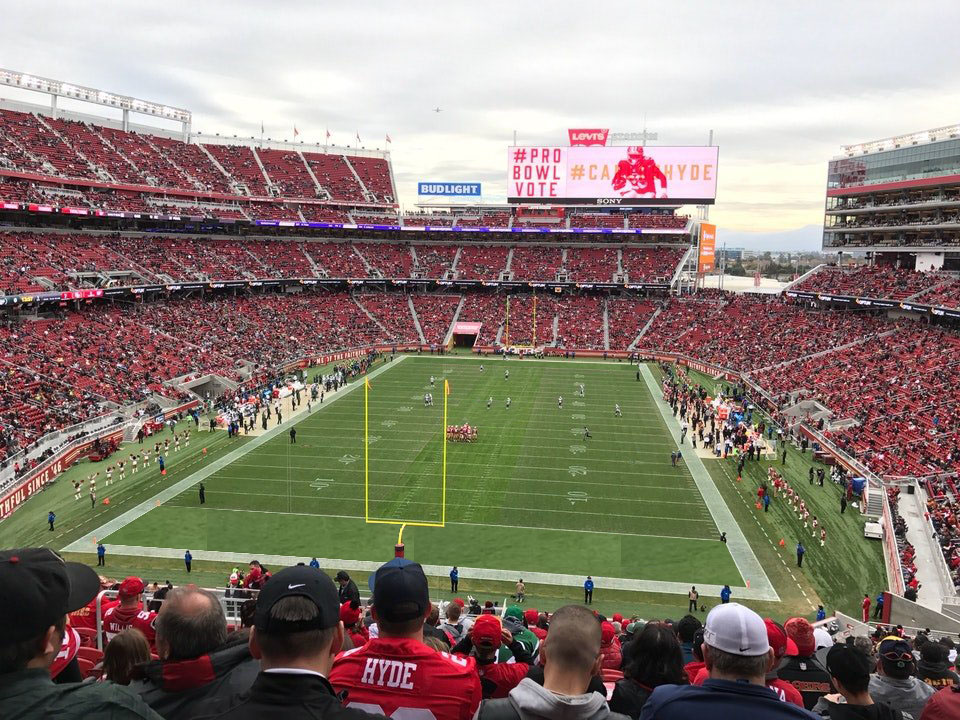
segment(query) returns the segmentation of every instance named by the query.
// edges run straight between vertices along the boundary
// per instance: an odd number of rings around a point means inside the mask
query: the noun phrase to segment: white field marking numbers
[[[569,451],[574,455],[583,453],[587,450],[586,446],[578,444],[573,445],[569,446]]]
[[[585,433],[584,432],[582,427],[578,427],[574,428],[571,428],[571,434],[577,436],[581,436]]]
[[[395,426],[397,423],[397,421],[392,419],[382,420],[381,425],[388,428]]]
[[[398,408],[397,409],[398,412],[407,413],[412,412],[413,407],[407,406],[402,406]]]
[[[583,414],[572,414],[570,419],[577,420],[583,420],[587,417]]]
[[[359,456],[350,454],[345,454],[337,461],[344,464],[348,465],[358,461],[360,458]]]
[[[585,407],[585,403],[582,401],[578,400],[574,400],[571,404],[575,407]]]
[[[312,482],[310,483],[310,487],[315,488],[319,492],[327,488],[334,483],[334,479],[324,478],[317,478]]]
[[[372,445],[379,441],[380,437],[381,436],[370,436],[368,439],[368,444]]]
[[[585,375],[580,373],[578,373],[573,376],[577,379],[584,379],[585,377]]]
[[[577,502],[585,502],[589,499],[587,493],[580,491],[571,491],[567,493],[567,498],[571,505],[573,505]]]
[[[572,476],[585,476],[589,470],[584,466],[576,465],[568,466],[568,473]]]

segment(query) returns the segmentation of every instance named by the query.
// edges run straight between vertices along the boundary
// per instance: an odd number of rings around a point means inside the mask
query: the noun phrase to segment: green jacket
[[[0,718],[7,720],[33,720],[41,718],[96,720],[164,720],[128,688],[108,682],[99,683],[95,682],[59,685],[52,682],[46,669],[29,669],[0,676]]]

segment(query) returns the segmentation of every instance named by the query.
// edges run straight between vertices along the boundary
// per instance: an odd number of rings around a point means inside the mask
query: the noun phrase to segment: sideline
[[[683,461],[689,470],[718,529],[727,533],[727,543],[728,549],[743,579],[750,583],[750,590],[754,591],[751,598],[779,602],[780,598],[769,579],[724,500],[700,457],[695,454],[689,446],[683,445],[685,453]],[[680,430],[679,421],[672,415],[667,404],[662,398],[662,390],[645,363],[640,370],[663,420],[676,444],[680,447]],[[737,592],[740,597],[750,597],[741,592]]]
[[[363,381],[356,381],[342,390],[330,395],[326,403],[314,405],[311,412],[302,414],[285,424],[277,425],[234,450],[222,456],[208,465],[165,489],[136,506],[81,537],[72,543],[63,548],[63,552],[88,552],[95,546],[97,539],[102,540],[148,513],[153,509],[170,500],[213,474],[235,462],[281,433],[285,433],[300,422],[364,385]],[[407,357],[400,354],[394,361],[387,363],[365,376],[372,379],[391,369]]]

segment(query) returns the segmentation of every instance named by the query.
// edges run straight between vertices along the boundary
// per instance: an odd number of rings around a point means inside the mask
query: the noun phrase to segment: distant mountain
[[[780,232],[743,232],[725,231],[721,226],[717,231],[717,247],[721,248],[725,244],[728,249],[739,248],[752,251],[769,251],[773,252],[788,251],[817,251],[821,249],[823,227],[819,225],[808,225],[797,229]]]

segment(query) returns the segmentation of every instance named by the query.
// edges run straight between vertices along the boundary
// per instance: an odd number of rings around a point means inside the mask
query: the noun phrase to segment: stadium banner
[[[418,195],[423,196],[460,196],[481,197],[481,183],[445,182],[418,182]]]
[[[678,146],[550,147],[512,146],[507,148],[507,193],[509,203],[546,201],[552,204],[635,205],[692,203],[711,204],[715,203],[718,154],[718,146]]]
[[[709,223],[700,223],[700,230],[698,272],[700,273],[713,272],[715,265],[716,225]]]
[[[570,146],[604,146],[608,143],[609,129],[569,129],[568,134]]]

